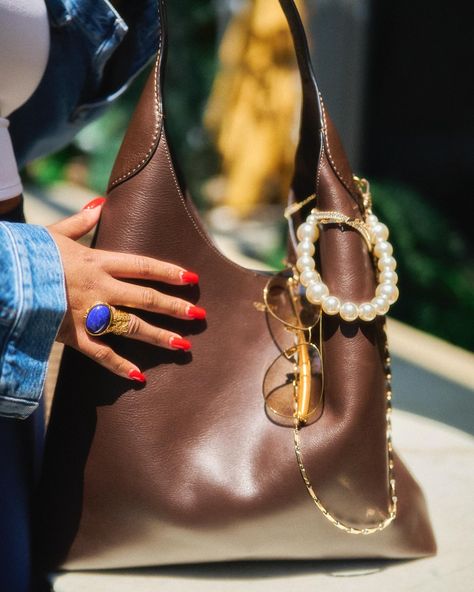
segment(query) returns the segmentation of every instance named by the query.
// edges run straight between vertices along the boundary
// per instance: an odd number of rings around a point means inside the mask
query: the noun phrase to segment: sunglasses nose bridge
[[[266,308],[270,315],[291,330],[299,330],[308,331],[318,323],[321,313],[321,309],[313,304],[309,303],[306,299],[304,291],[299,290],[299,284],[292,279],[284,278],[280,276],[276,276],[267,283],[264,292],[264,299]]]

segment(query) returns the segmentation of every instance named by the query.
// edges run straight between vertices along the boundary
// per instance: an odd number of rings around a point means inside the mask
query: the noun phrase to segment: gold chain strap
[[[318,223],[325,224],[341,224],[349,226],[359,232],[365,241],[370,252],[372,249],[372,245],[369,231],[365,221],[358,218],[353,218],[336,211],[321,211],[314,208],[311,213],[316,217]],[[302,201],[292,204],[285,209],[284,214],[285,218],[289,220],[292,216],[308,203],[316,198],[316,194],[312,194]],[[367,182],[364,178],[364,186],[361,185],[361,192],[363,186],[363,192],[364,205],[367,213],[371,213],[371,202],[370,189]],[[359,180],[361,184],[363,182]]]
[[[364,209],[366,213],[372,213],[372,199],[369,180],[353,175],[354,181],[361,194],[363,201]],[[317,198],[315,192],[302,201],[291,204],[284,209],[284,217],[289,220],[293,214],[294,214],[311,201]]]
[[[389,497],[387,517],[376,525],[360,528],[349,526],[336,518],[324,505],[316,493],[304,465],[300,439],[300,433],[302,425],[295,412],[294,443],[294,448],[299,470],[307,490],[314,503],[326,519],[339,529],[349,534],[367,535],[382,531],[393,522],[397,515],[396,480],[395,482],[392,437],[392,427],[391,418],[392,414],[391,361],[388,348],[386,330],[386,323],[384,323],[384,352],[385,358],[384,369],[386,380],[386,448],[388,471],[388,493]],[[357,218],[351,218],[335,211],[319,211],[315,209],[311,212],[317,219],[319,224],[332,223],[348,225],[358,231],[364,239],[370,252],[372,252],[371,238],[365,221]],[[372,199],[369,182],[365,179],[354,176],[354,180],[363,198],[364,211],[365,217],[372,213]],[[303,201],[292,204],[285,209],[284,215],[288,219],[309,202],[317,198],[313,193]],[[320,346],[322,356],[322,338]]]
[[[392,410],[391,369],[390,364],[391,360],[389,355],[386,332],[386,326],[384,323],[385,349],[385,361],[384,368],[386,379],[386,443],[388,470],[388,489],[389,495],[388,516],[382,521],[375,525],[362,528],[351,527],[338,520],[335,516],[328,511],[316,494],[310,479],[304,466],[300,442],[300,424],[296,419],[294,431],[294,447],[297,461],[300,472],[308,492],[317,508],[320,510],[326,519],[339,529],[349,534],[356,534],[369,535],[383,530],[396,518],[397,510],[396,481],[395,483],[392,438],[392,429],[391,418]]]
[[[288,220],[290,219],[292,215],[298,211],[308,203],[313,200],[316,199],[316,194],[312,194],[300,202],[296,202],[286,207],[284,211],[284,217]]]

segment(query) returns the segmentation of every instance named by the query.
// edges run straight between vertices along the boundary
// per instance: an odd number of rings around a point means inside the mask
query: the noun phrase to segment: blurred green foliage
[[[474,268],[469,243],[455,228],[445,213],[432,206],[427,199],[408,188],[395,183],[378,181],[371,183],[375,213],[389,226],[398,266],[399,283],[401,297],[390,314],[409,324],[469,349],[474,349],[474,339],[472,323],[474,316]]]
[[[391,228],[391,236],[399,266],[401,297],[391,314],[407,323],[469,349],[474,349],[474,338],[470,321],[474,312],[474,274],[468,241],[454,230],[444,212],[432,206],[426,198],[395,182],[380,180],[371,184],[376,214]],[[166,88],[167,129],[192,194],[201,207],[205,206],[201,190],[203,183],[216,172],[218,160],[200,121],[215,72],[217,27],[215,9],[209,0],[197,4],[189,0],[183,0],[179,3],[169,3],[169,22],[180,24],[171,28]],[[54,155],[36,162],[28,167],[28,172],[34,183],[49,184],[67,176],[71,162],[83,163],[87,178],[83,180],[98,193],[104,192],[112,166],[130,116],[148,74],[146,70],[103,117],[83,130],[72,145]],[[279,268],[285,249],[285,228],[282,220],[282,241],[274,253],[264,255],[265,262]],[[186,13],[186,19],[179,18],[179,13]]]

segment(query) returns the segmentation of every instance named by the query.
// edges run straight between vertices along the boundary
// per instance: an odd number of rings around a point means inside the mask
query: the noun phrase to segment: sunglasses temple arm
[[[304,331],[299,330],[297,333],[297,341],[298,367],[299,371],[297,393],[297,420],[302,423],[306,423],[309,412],[311,396],[311,363],[308,346],[305,337]]]
[[[297,402],[296,418],[299,423],[305,424],[309,413],[311,394],[311,362],[307,342],[304,331],[300,329],[296,331],[297,344],[296,347],[298,358]],[[301,320],[296,305],[294,292],[290,288],[289,292],[290,300],[295,317],[301,322]],[[289,282],[293,281],[290,278]]]

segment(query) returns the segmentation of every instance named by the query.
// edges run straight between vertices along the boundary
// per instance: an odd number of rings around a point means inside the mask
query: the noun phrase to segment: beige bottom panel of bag
[[[402,458],[417,477],[426,495],[439,550],[437,557],[408,561],[271,562],[186,566],[140,570],[132,572],[84,573],[70,573],[51,576],[54,592],[192,592],[289,592],[307,592],[312,589],[327,592],[401,592],[405,591],[436,592],[459,592],[470,589],[474,565],[474,518],[467,505],[474,487],[474,474],[472,470],[474,458],[474,439],[463,432],[434,421],[401,411],[394,411],[395,444]]]

